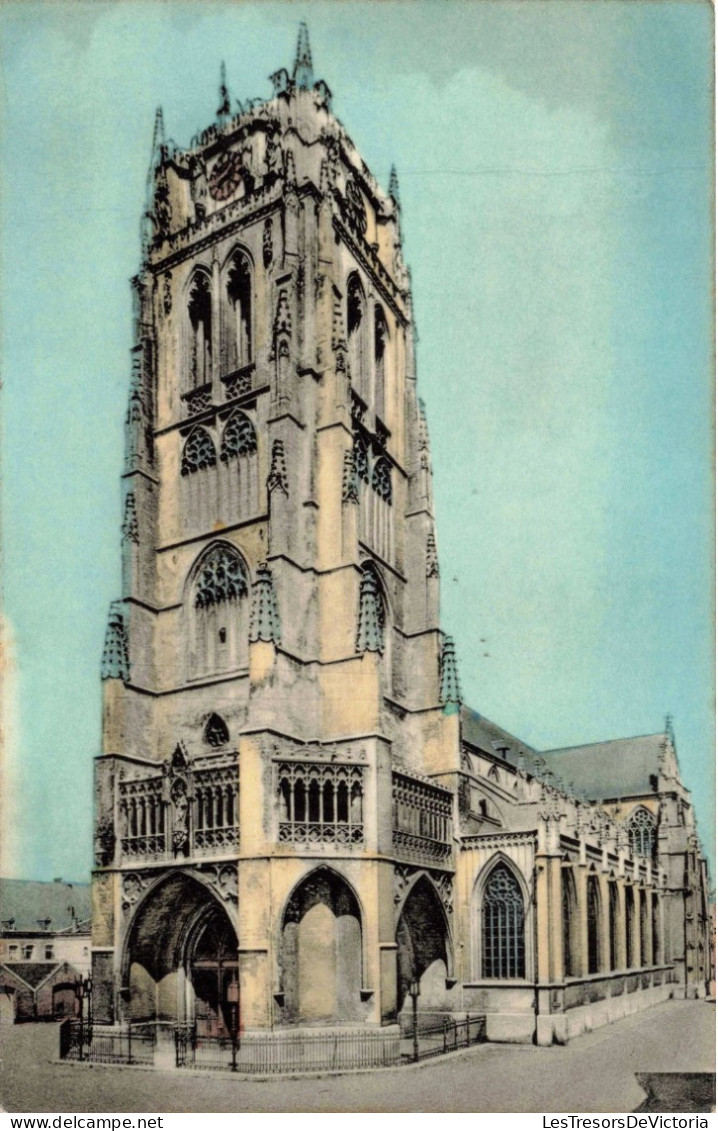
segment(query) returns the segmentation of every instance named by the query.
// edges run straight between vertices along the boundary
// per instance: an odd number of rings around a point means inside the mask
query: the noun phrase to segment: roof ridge
[[[578,750],[592,747],[632,741],[643,738],[665,738],[665,732],[650,732],[648,733],[627,736],[610,739],[599,740],[587,743],[581,743],[556,748],[554,747],[545,749],[540,753],[547,754],[560,753],[569,750]]]

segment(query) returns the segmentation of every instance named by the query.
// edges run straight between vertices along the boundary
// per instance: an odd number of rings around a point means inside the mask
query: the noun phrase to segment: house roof
[[[4,930],[12,929],[15,933],[46,931],[53,934],[64,931],[70,932],[91,918],[90,884],[68,883],[61,881],[45,882],[0,878],[0,918]],[[7,925],[9,920],[15,920],[11,929]],[[46,928],[40,923],[50,919]]]
[[[525,742],[465,705],[461,706],[461,736],[464,741],[515,766],[517,762],[519,751],[535,753],[535,749]]]
[[[18,963],[6,964],[2,967],[3,971],[20,979],[33,990],[37,989],[54,971],[62,966],[56,962],[44,963]],[[71,968],[68,964],[63,964],[68,966],[68,973]]]
[[[625,797],[654,793],[655,785],[650,778],[659,774],[659,763],[666,741],[665,732],[542,752],[545,759],[567,787],[572,782],[575,790],[585,794],[591,800]]]

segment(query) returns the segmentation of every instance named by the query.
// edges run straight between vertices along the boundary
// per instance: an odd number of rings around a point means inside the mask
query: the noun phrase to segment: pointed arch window
[[[569,868],[564,866],[561,875],[562,897],[562,919],[564,962],[564,974],[567,978],[574,974],[573,948],[574,918],[574,908],[575,904],[573,883]]]
[[[610,960],[610,970],[614,971],[618,969],[618,930],[619,918],[618,895],[617,885],[615,881],[609,881],[609,930]]]
[[[600,964],[599,952],[600,908],[598,881],[595,875],[589,875],[587,885],[587,916],[588,938],[588,974],[598,973]]]
[[[217,748],[225,745],[229,743],[230,737],[228,728],[224,720],[214,712],[207,722],[204,732],[204,741],[213,748]]]
[[[212,547],[201,560],[194,579],[191,592],[190,674],[195,677],[223,672],[245,666],[248,660],[249,604],[249,581],[247,569],[239,553],[230,546],[222,544]]]
[[[387,323],[381,306],[377,304],[374,309],[374,358],[375,380],[375,412],[383,419],[385,414],[386,382],[386,374],[385,370],[388,335]]]
[[[257,452],[257,439],[254,427],[250,419],[242,412],[237,411],[230,418],[225,428],[222,440],[220,458],[224,463],[234,458]]]
[[[190,334],[190,343],[189,358],[191,387],[195,388],[211,382],[212,333],[212,307],[209,277],[201,270],[194,277],[190,291],[188,303],[188,315]]]
[[[523,896],[518,880],[506,865],[500,863],[493,870],[487,882],[483,897],[481,913],[482,939],[482,973],[484,978],[525,978],[525,937]]]
[[[654,818],[647,809],[640,807],[631,814],[627,823],[630,847],[633,854],[650,857],[654,854],[656,842],[656,828]]]
[[[236,251],[231,259],[227,270],[224,301],[223,334],[223,366],[226,373],[231,373],[249,364],[253,357],[252,305],[252,276],[251,267],[248,257],[240,251]]]
[[[216,465],[216,454],[214,444],[210,435],[204,428],[198,427],[193,430],[186,442],[183,450],[181,464],[181,476],[186,476],[196,472]]]
[[[365,295],[358,275],[355,271],[349,277],[347,285],[347,326],[350,378],[355,388],[365,397],[365,347],[364,343],[365,333]]]

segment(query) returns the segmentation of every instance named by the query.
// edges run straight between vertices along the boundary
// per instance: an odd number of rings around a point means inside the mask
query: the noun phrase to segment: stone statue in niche
[[[188,855],[189,839],[188,817],[189,803],[187,795],[187,788],[185,782],[177,779],[173,785],[171,794],[173,807],[173,824],[172,845],[174,855]]]
[[[98,820],[95,833],[95,858],[97,866],[105,866],[111,863],[114,856],[115,842],[115,834],[112,819],[108,813]]]

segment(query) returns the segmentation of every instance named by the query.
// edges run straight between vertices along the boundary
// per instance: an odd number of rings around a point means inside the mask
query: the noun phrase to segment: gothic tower
[[[410,282],[402,251],[398,181],[393,169],[387,192],[375,180],[332,111],[330,89],[314,78],[307,31],[301,27],[293,72],[276,71],[270,100],[236,107],[222,75],[216,120],[184,150],[164,139],[161,110],[157,113],[142,232],[142,264],[134,281],[135,325],[124,475],[123,592],[111,609],[103,660],[103,745],[97,762],[93,948],[96,1019],[189,1021],[211,1034],[225,1031],[236,999],[245,1031],[303,1023],[388,1023],[397,1017],[412,974],[424,975],[424,1000],[442,1004],[452,985],[453,822],[459,757],[459,693],[452,644],[440,633],[437,558],[428,434],[416,382]]]

